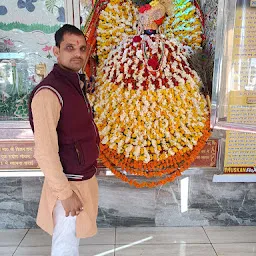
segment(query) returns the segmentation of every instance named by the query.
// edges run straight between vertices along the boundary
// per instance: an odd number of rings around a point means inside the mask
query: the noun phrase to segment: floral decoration
[[[8,46],[13,46],[14,44],[12,40],[10,39],[4,39],[4,44]]]
[[[174,0],[174,15],[167,17],[160,30],[164,35],[138,35],[136,31],[138,12],[145,12],[159,2],[155,0],[137,10],[130,0],[111,0],[104,11],[100,12],[97,41],[97,54],[99,58],[99,63],[97,70],[96,90],[89,98],[95,110],[95,118],[101,138],[100,157],[105,166],[111,170],[117,177],[128,183],[137,187],[154,187],[172,181],[191,165],[203,147],[210,134],[209,121],[209,112],[205,98],[200,92],[202,83],[197,73],[191,69],[186,57],[188,54],[183,45],[196,49],[201,47],[202,37],[202,27],[195,7],[190,0]],[[146,180],[140,181],[140,176],[148,178]]]
[[[184,44],[189,46],[193,49],[201,48],[203,30],[201,22],[195,6],[190,0],[174,0],[174,14],[171,16],[167,16],[163,25],[163,29],[165,34],[169,37],[174,37]]]
[[[96,93],[90,99],[96,112],[95,120],[99,129],[101,140],[100,149],[101,153],[100,157],[104,164],[118,177],[136,187],[153,187],[173,180],[189,167],[205,144],[209,136],[209,113],[206,100],[200,92],[201,81],[196,72],[189,67],[184,49],[173,39],[168,39],[163,35],[150,36],[141,35],[135,37],[131,36],[122,41],[119,46],[112,50],[104,64],[98,69]],[[140,182],[136,177],[139,176],[146,177],[150,180]]]
[[[14,47],[14,42],[9,38],[10,39],[5,39],[3,40],[5,48],[4,51],[9,52],[12,47]]]
[[[0,15],[6,15],[8,11],[6,7],[7,6],[0,6]]]
[[[52,46],[49,46],[47,45],[43,48],[41,49],[45,52],[48,52],[47,58],[50,59],[52,58],[52,56],[50,52],[52,50]]]
[[[144,5],[139,8],[139,12],[142,13],[143,13],[151,9],[153,7],[149,4],[145,4],[147,5]]]
[[[37,2],[37,0],[18,0],[17,4],[18,8],[22,9],[25,8],[28,10],[26,11],[33,12],[35,9],[35,7],[33,3]]]
[[[134,36],[133,38],[133,42],[137,43],[141,41],[142,39],[142,37],[138,35],[139,36]]]
[[[99,24],[97,30],[97,53],[99,60],[100,65],[107,59],[109,52],[112,48],[119,44],[124,37],[128,35],[135,35],[136,33],[137,10],[133,5],[131,0],[110,0],[106,8],[101,13],[99,19]]]
[[[159,4],[159,0],[154,0],[149,3],[152,7],[158,6],[157,5]]]
[[[58,13],[57,21],[58,20],[60,22],[65,22],[65,11],[64,7],[59,7],[57,1],[58,0],[45,0],[45,6],[48,11],[52,13],[54,13],[54,9],[55,11],[57,7]]]
[[[64,7],[58,7],[58,11],[59,15],[57,18],[58,21],[61,22],[65,22],[65,11]]]

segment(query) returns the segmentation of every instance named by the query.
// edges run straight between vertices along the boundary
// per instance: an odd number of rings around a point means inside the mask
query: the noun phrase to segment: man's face
[[[58,64],[64,68],[72,71],[77,72],[84,66],[86,57],[86,42],[84,36],[67,33],[63,35],[63,40],[60,44],[60,47],[54,47],[54,54],[57,58]]]

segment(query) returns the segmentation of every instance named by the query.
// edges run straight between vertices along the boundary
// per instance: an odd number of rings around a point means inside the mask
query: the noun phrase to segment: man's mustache
[[[73,58],[70,60],[78,60],[82,61],[84,59],[80,58]]]

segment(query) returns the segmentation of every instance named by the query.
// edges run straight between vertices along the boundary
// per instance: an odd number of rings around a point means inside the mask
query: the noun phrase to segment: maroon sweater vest
[[[59,122],[58,121],[57,131],[59,147],[59,152],[60,160],[62,164],[64,173],[68,174],[69,180],[73,180],[70,175],[77,175],[83,180],[90,179],[95,174],[97,165],[97,160],[99,153],[99,138],[98,131],[94,122],[93,117],[92,110],[86,97],[80,88],[79,77],[77,73],[64,70],[55,64],[53,69],[49,74],[39,85],[35,87],[31,94],[29,102],[29,119],[32,130],[34,131],[33,116],[32,117],[31,104],[32,100],[36,92],[41,89],[46,88],[44,87],[51,89],[58,97],[62,105]]]

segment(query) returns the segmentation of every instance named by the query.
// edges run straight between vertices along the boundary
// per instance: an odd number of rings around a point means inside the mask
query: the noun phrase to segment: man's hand
[[[72,195],[72,196],[66,199],[61,201],[62,204],[65,211],[65,214],[67,218],[70,214],[71,212],[71,216],[75,216],[79,214],[83,209],[83,207],[82,203],[74,191]]]

